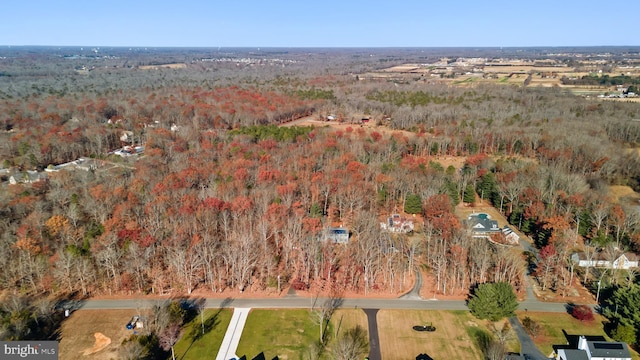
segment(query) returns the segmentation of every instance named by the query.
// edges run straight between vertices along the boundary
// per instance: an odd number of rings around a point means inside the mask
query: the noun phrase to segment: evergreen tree
[[[491,172],[487,172],[487,173],[481,176],[480,180],[477,185],[477,192],[483,200],[490,200],[495,207],[500,206],[501,197],[499,192],[497,183],[495,179],[495,175]]]
[[[473,315],[480,319],[488,319],[492,321],[497,321],[503,318],[514,316],[514,313],[518,306],[517,299],[512,287],[509,283],[502,282],[496,283],[488,283],[480,284],[469,300],[467,305]]]
[[[318,203],[316,202],[314,202],[311,206],[310,210],[309,211],[309,216],[312,218],[318,218],[322,217],[322,209]]]
[[[472,204],[475,203],[475,196],[476,196],[473,184],[468,184],[465,188],[464,192],[463,201],[466,203]]]
[[[415,194],[408,194],[405,199],[404,210],[406,213],[413,214],[417,214],[422,212],[422,201],[420,196]]]
[[[451,202],[453,206],[457,205],[460,201],[459,192],[457,186],[455,182],[448,178],[446,178],[444,187],[443,192],[449,195]]]
[[[604,315],[610,319],[616,326],[616,334],[618,338],[625,337],[633,330],[634,335],[640,332],[640,285],[634,284],[616,289],[610,299],[606,301],[607,306],[604,310]]]

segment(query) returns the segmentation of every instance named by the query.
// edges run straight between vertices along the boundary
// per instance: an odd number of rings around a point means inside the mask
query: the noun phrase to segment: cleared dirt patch
[[[135,310],[80,310],[73,313],[62,325],[59,349],[61,359],[105,360],[118,358],[117,350],[122,341],[133,334],[133,330],[127,330],[125,326],[135,314]]]
[[[414,359],[421,354],[426,354],[434,359],[483,359],[482,354],[468,334],[466,328],[471,325],[478,326],[477,320],[472,317],[469,312],[459,311],[382,310],[381,310],[377,316],[382,358],[386,360],[399,360]],[[413,325],[422,325],[432,323],[436,328],[436,332],[418,332],[413,330]]]
[[[111,339],[103,334],[98,332],[94,334],[95,339],[95,343],[93,347],[86,349],[83,353],[84,356],[96,353],[104,349],[110,344],[111,344]]]

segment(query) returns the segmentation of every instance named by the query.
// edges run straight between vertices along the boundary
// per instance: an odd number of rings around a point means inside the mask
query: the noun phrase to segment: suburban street
[[[468,310],[465,300],[424,300],[402,299],[369,299],[344,299],[341,308],[397,309],[426,310]],[[233,308],[260,308],[265,309],[274,308],[311,308],[315,298],[289,297],[283,298],[257,299],[206,299],[206,308],[218,308],[222,307]],[[111,300],[91,299],[80,302],[71,308],[80,309],[133,309],[147,307],[170,299],[169,298],[156,300],[140,299],[131,299]],[[566,303],[547,303],[528,299],[520,303],[519,310],[551,312],[566,312]]]

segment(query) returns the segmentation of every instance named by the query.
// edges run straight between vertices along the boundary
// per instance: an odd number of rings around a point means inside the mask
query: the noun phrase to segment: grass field
[[[568,314],[549,313],[529,312],[525,313],[519,312],[517,315],[521,322],[526,315],[540,324],[544,329],[541,334],[534,339],[536,346],[541,350],[543,354],[548,355],[553,352],[553,345],[562,345],[568,343],[563,331],[570,335],[593,335],[604,336],[608,341],[612,341],[606,334],[603,328],[603,323],[606,322],[606,318],[596,314],[594,322],[581,322]],[[640,360],[640,355],[631,349],[632,359],[636,360]]]
[[[356,310],[338,309],[332,317],[330,327],[333,332],[331,335],[332,340],[336,338],[342,334],[347,330],[353,328],[358,325],[364,329],[368,335],[368,324],[366,314],[360,309]],[[329,346],[332,345],[330,341]]]
[[[448,358],[453,359],[483,359],[482,354],[475,342],[468,333],[467,328],[476,328],[483,329],[482,322],[474,318],[466,311],[433,311],[411,310],[381,310],[378,314],[378,325],[382,358],[386,360],[399,360],[414,359],[421,354],[425,354],[434,359]],[[431,322],[436,328],[436,332],[417,332],[411,328],[415,325],[423,325]]]
[[[183,334],[184,334],[174,347],[176,358],[181,360],[215,358],[220,347],[226,331],[231,319],[232,313],[232,309],[207,309],[204,313],[205,334],[202,336],[202,324],[200,315],[184,327]]]
[[[80,310],[72,313],[70,317],[64,321],[61,330],[61,340],[59,345],[60,359],[106,360],[117,358],[117,349],[124,339],[128,338],[133,334],[133,330],[127,330],[125,326],[131,319],[136,314],[136,310],[111,310],[107,311],[99,310]],[[99,350],[96,343],[95,333],[100,333],[111,341],[107,346]]]
[[[255,309],[250,312],[236,353],[240,356],[245,355],[250,359],[263,352],[266,359],[273,359],[276,355],[280,359],[302,359],[310,347],[319,340],[319,325],[314,322],[308,309],[281,309],[267,310]],[[333,316],[327,330],[327,353],[331,348],[332,342],[345,331],[358,325],[367,330],[367,318],[363,311],[357,310],[337,309]],[[328,353],[322,357],[328,359]]]
[[[276,355],[280,359],[301,359],[306,350],[315,342],[319,341],[319,326],[313,323],[309,310],[303,309],[288,310],[282,309],[267,310],[259,309],[254,309],[249,313],[236,354],[240,356],[246,355],[249,360],[263,352],[266,359],[273,359]]]

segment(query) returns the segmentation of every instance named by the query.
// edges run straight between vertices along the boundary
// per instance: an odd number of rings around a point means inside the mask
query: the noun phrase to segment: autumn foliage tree
[[[594,320],[594,316],[593,311],[591,307],[587,305],[574,305],[571,310],[571,315],[575,318],[581,321],[583,321],[590,322]]]

